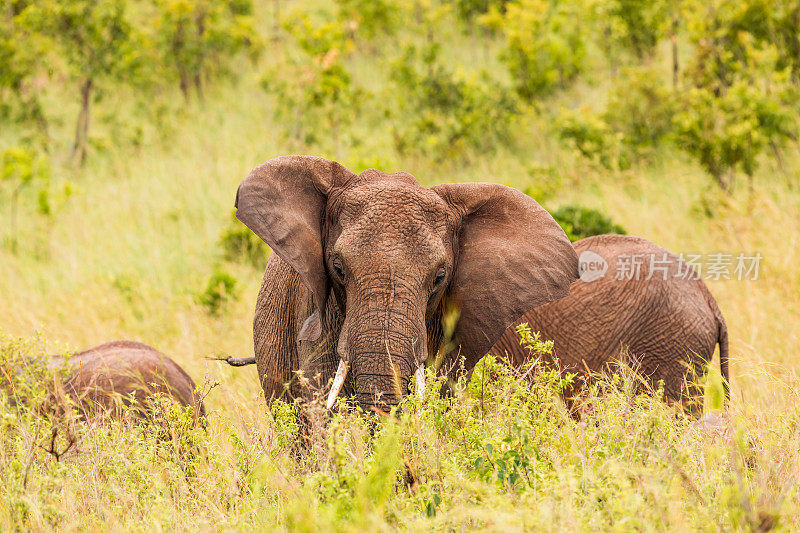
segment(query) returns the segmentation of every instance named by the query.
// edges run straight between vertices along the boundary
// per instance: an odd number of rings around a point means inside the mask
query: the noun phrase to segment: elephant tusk
[[[343,384],[348,372],[348,368],[347,364],[344,360],[340,360],[339,364],[327,402],[327,409],[331,409],[337,398],[343,385]]]
[[[425,366],[421,365],[415,373],[416,390],[419,398],[421,401],[424,397],[425,389],[426,386],[425,381]]]

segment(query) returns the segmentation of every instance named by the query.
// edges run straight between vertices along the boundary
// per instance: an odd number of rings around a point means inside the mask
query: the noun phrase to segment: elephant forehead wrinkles
[[[342,230],[334,249],[351,261],[351,267],[357,267],[352,262],[364,264],[371,270],[389,268],[401,273],[418,275],[436,266],[444,257],[446,252],[445,241],[450,215],[444,202],[433,192],[423,188],[394,184],[383,186],[372,184],[356,188],[342,197],[339,221]]]
[[[340,205],[339,220],[343,227],[359,220],[367,219],[371,222],[390,229],[409,231],[413,233],[415,226],[426,226],[443,235],[452,215],[448,206],[440,196],[431,190],[414,185],[390,182],[379,182],[366,184],[346,190],[336,201]]]

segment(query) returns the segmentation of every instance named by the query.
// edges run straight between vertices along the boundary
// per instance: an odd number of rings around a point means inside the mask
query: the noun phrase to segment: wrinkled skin
[[[255,360],[266,399],[311,400],[327,395],[340,362],[348,369],[341,395],[353,395],[364,408],[395,406],[407,392],[414,373],[440,350],[443,338],[441,322],[444,309],[456,308],[461,313],[455,332],[455,349],[445,355],[443,371],[453,371],[460,356],[469,370],[510,324],[526,310],[566,295],[578,272],[577,257],[560,227],[534,200],[509,187],[486,183],[440,185],[429,189],[423,187],[408,173],[388,174],[372,169],[356,175],[335,162],[309,156],[282,156],[259,165],[242,183],[237,194],[237,216],[272,247],[256,306],[254,325]]]
[[[73,355],[67,359],[67,372],[64,382],[64,390],[79,406],[81,410],[90,410],[97,406],[108,409],[114,406],[114,395],[118,394],[125,405],[130,403],[126,398],[133,392],[137,405],[143,406],[153,394],[160,393],[166,394],[182,405],[193,407],[198,416],[205,416],[205,407],[195,391],[195,382],[180,366],[167,356],[146,344],[125,340],[118,340],[105,343]],[[51,366],[55,368],[62,366],[64,359],[54,356]]]
[[[596,252],[608,262],[608,269],[603,277],[589,282],[581,280],[575,282],[568,297],[529,311],[507,330],[490,352],[508,359],[512,364],[519,365],[528,357],[527,349],[521,348],[515,326],[527,321],[532,331],[540,331],[543,339],[554,341],[554,353],[564,370],[581,373],[586,371],[599,372],[606,370],[608,363],[619,360],[622,348],[627,348],[627,361],[635,366],[640,364],[640,372],[654,387],[662,379],[666,398],[673,401],[683,400],[688,408],[694,406],[690,399],[698,396],[699,390],[692,384],[686,385],[686,377],[702,375],[718,344],[720,348],[720,367],[727,388],[728,380],[728,337],[726,323],[713,297],[702,279],[682,279],[680,275],[689,267],[675,255],[643,238],[618,235],[601,235],[577,241],[574,246],[581,260],[581,268],[585,268],[586,251]],[[637,253],[642,258],[639,278],[617,280],[620,257],[626,266]],[[651,256],[656,258],[651,272]],[[666,253],[667,267],[662,263]],[[632,272],[623,266],[623,273]]]

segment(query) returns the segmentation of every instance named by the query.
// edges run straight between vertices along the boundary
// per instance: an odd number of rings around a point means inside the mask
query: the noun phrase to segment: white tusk
[[[425,381],[425,366],[421,365],[415,373],[416,390],[419,398],[421,401],[424,397],[425,389],[426,386]]]
[[[340,392],[348,372],[348,366],[344,360],[340,360],[339,364],[327,402],[327,409],[331,409],[337,398]]]

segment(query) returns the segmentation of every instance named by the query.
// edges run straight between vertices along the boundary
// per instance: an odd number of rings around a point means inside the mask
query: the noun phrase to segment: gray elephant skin
[[[665,397],[672,401],[683,401],[686,406],[698,406],[691,400],[699,396],[700,391],[690,378],[702,376],[718,344],[720,349],[720,367],[727,393],[728,381],[728,330],[721,311],[706,285],[696,272],[676,255],[643,238],[619,235],[602,235],[584,239],[573,243],[583,268],[588,268],[573,285],[569,296],[529,311],[504,333],[490,352],[520,366],[529,356],[528,350],[520,346],[516,325],[527,321],[532,331],[541,332],[541,338],[554,341],[554,354],[563,370],[581,373],[606,371],[609,363],[619,360],[624,347],[627,351],[628,362],[640,366],[639,371],[654,387],[663,380]],[[599,257],[608,264],[605,273],[590,270],[594,262]]]
[[[293,155],[274,158],[255,168],[240,185],[236,199],[237,217],[273,248],[255,305],[254,348],[259,377],[267,402],[279,398],[289,401],[327,397],[330,406],[340,393],[355,397],[361,407],[385,409],[398,403],[416,378],[418,391],[424,388],[424,365],[443,345],[442,316],[453,307],[460,313],[454,336],[454,348],[444,356],[444,368],[452,371],[461,357],[469,370],[490,348],[510,324],[527,310],[568,295],[570,285],[578,276],[578,259],[563,230],[538,203],[515,189],[492,183],[456,183],[424,188],[408,172],[386,173],[371,168],[357,175],[336,162],[310,156]]]

